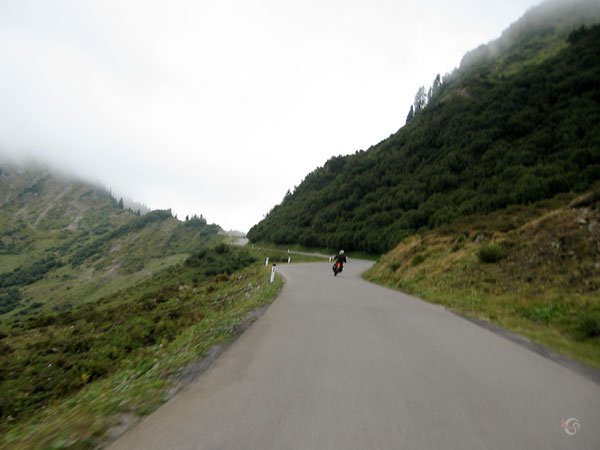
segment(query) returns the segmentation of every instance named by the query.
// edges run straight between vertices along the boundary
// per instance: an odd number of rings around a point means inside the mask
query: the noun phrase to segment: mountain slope
[[[2,165],[0,173],[0,293],[0,314],[27,314],[42,309],[69,308],[76,304],[91,301],[142,280],[159,270],[180,261],[208,243],[219,240],[219,228],[198,217],[181,223],[167,211],[154,211],[142,216],[126,209],[107,192],[83,182],[60,177],[46,170],[26,170]]]
[[[224,231],[200,217],[179,221],[168,211],[153,211],[144,215],[132,212],[103,189],[41,169],[25,169],[4,165],[0,166],[0,393],[0,448],[96,448],[112,438],[109,429],[120,426],[123,416],[130,422],[154,410],[180,387],[184,379],[198,374],[201,359],[213,355],[249,324],[254,310],[273,300],[282,282],[268,283],[270,271],[263,263],[267,254],[224,244]],[[283,260],[284,255],[270,254],[272,260]]]
[[[600,7],[596,2],[552,2],[533,9],[508,29],[501,39],[466,55],[459,70],[446,77],[427,106],[394,135],[368,150],[344,157],[335,157],[308,175],[301,184],[248,233],[250,240],[382,253],[392,248],[405,237],[419,230],[431,229],[460,217],[491,212],[511,205],[526,204],[565,192],[584,191],[600,178],[600,46],[600,26],[578,29],[579,23],[600,23]]]

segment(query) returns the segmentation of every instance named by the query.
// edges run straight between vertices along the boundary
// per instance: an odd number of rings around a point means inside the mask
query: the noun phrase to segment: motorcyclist
[[[347,262],[347,259],[344,253],[344,250],[340,250],[338,254],[334,257],[335,262],[338,263],[342,264]]]

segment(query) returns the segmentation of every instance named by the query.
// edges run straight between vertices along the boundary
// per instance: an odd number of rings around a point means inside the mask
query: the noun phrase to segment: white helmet
[[[344,250],[340,250],[339,254],[340,252],[340,254],[344,254]]]

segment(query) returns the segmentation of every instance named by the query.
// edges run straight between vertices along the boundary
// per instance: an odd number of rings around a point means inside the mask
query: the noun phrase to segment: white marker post
[[[288,265],[291,261],[291,256],[288,256]]]
[[[270,283],[273,283],[275,278],[276,268],[276,264],[273,264],[271,272],[270,281]]]
[[[269,257],[266,257],[265,267],[266,266],[268,266],[269,261]]]

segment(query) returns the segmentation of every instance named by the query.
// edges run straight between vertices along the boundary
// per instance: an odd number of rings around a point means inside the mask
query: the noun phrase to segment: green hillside
[[[221,229],[198,216],[180,222],[168,211],[153,211],[144,215],[123,208],[123,202],[112,197],[106,190],[38,169],[26,169],[6,165],[0,166],[0,393],[0,448],[97,448],[115,438],[111,430],[126,420],[130,424],[159,406],[181,387],[180,372],[189,370],[216,347],[225,345],[250,322],[254,310],[273,300],[282,282],[269,283],[270,269],[264,266],[265,257],[283,261],[284,255],[274,251],[268,254],[226,245]]]
[[[123,208],[122,201],[118,201],[103,189],[55,175],[45,170],[26,170],[4,165],[0,170],[0,319],[44,311],[68,309],[85,302],[89,302],[144,280],[156,272],[181,261],[205,245],[222,239],[217,225],[208,225],[203,218],[195,218],[182,222],[173,217],[170,211],[154,211],[144,215]]]
[[[67,310],[15,317],[0,323],[0,421],[0,449],[77,448],[97,448],[115,438],[113,428],[122,428],[123,421],[130,426],[171,397],[182,386],[181,373],[191,378],[199,369],[193,366],[218,346],[224,346],[251,321],[254,310],[274,300],[282,282],[269,283],[270,268],[264,266],[264,254],[221,243],[201,250],[181,263],[171,266],[135,285],[94,301],[81,304]]]
[[[417,107],[415,116],[394,135],[366,151],[332,158],[307,176],[305,180],[248,233],[249,240],[316,247],[384,253],[415,232],[435,228],[462,217],[493,212],[511,205],[524,205],[562,193],[586,191],[600,178],[600,25],[600,5],[596,2],[583,1],[575,2],[553,1],[534,8],[505,32],[501,38],[466,55],[459,69],[432,86],[432,96],[425,107]]]

